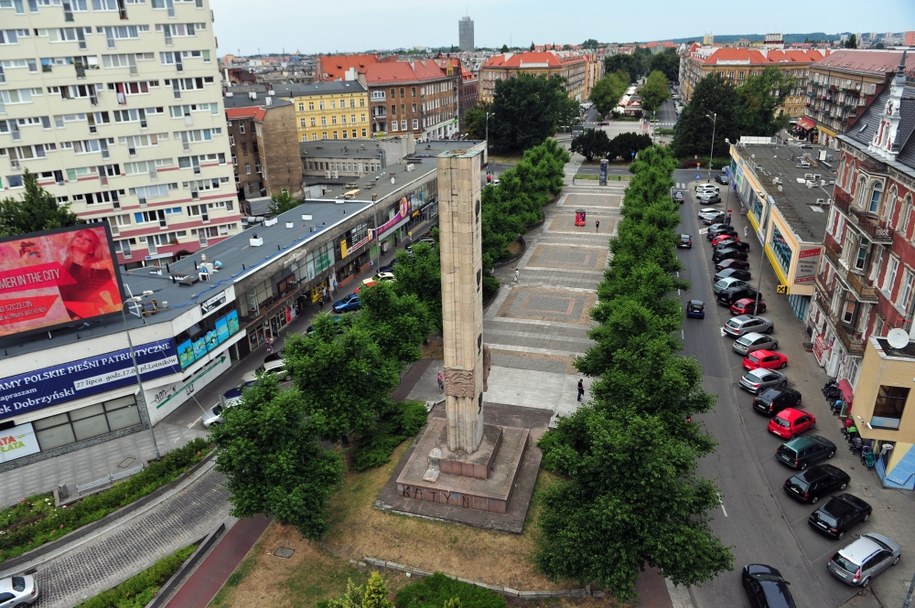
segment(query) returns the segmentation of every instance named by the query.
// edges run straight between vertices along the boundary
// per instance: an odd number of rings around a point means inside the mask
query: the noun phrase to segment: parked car
[[[749,281],[752,278],[751,271],[737,268],[726,268],[716,273],[712,280],[716,282],[724,278],[729,278],[731,277],[740,279],[745,281]]]
[[[788,365],[788,357],[782,353],[767,349],[758,349],[747,354],[744,358],[742,365],[747,370],[760,368],[771,369],[782,369]]]
[[[393,270],[397,263],[396,257],[394,258],[387,264],[379,267],[379,273],[393,273]]]
[[[749,286],[748,282],[735,278],[724,278],[714,283],[712,288],[714,293],[717,295],[726,289],[733,287],[738,287]]]
[[[707,225],[711,225],[725,223],[726,219],[726,215],[722,212],[719,211],[718,215],[709,216],[701,220]]]
[[[808,523],[816,530],[834,538],[840,539],[844,537],[845,533],[859,523],[868,521],[873,509],[869,503],[851,494],[846,493],[834,497],[827,503],[814,511],[808,518]]]
[[[708,191],[697,193],[696,198],[699,203],[706,204],[713,204],[721,202],[719,194]]]
[[[278,360],[283,359],[284,349],[280,349],[266,355],[263,362],[266,364],[269,362]]]
[[[722,232],[717,235],[711,240],[711,244],[713,247],[717,247],[722,244],[727,243],[736,243],[741,241],[738,235],[733,233],[727,232]]]
[[[333,304],[333,311],[336,313],[345,313],[359,310],[361,306],[358,294],[354,292],[346,296]]]
[[[735,234],[730,240],[725,240],[714,246],[716,251],[727,249],[735,249],[739,251],[748,252],[750,248],[749,243],[740,240]],[[714,238],[713,243],[714,245]]]
[[[713,207],[706,207],[700,209],[697,213],[697,217],[701,220],[705,221],[708,218],[712,218],[722,214],[721,210]]]
[[[747,252],[732,248],[727,248],[722,250],[717,250],[713,253],[712,260],[715,263],[727,259],[735,259],[746,260],[748,256]]]
[[[823,464],[810,467],[785,480],[783,487],[784,491],[791,497],[804,503],[815,504],[821,498],[837,490],[844,490],[850,481],[850,476],[842,470],[830,464]]]
[[[735,302],[744,298],[755,298],[757,294],[756,290],[747,286],[741,286],[725,289],[717,295],[716,301],[721,305],[729,307]],[[743,256],[747,254],[739,254]]]
[[[715,181],[721,184],[726,185],[730,183],[729,175],[725,173],[720,173],[715,176]]]
[[[749,270],[750,264],[746,260],[728,259],[727,260],[723,260],[715,265],[716,270],[719,271],[727,269],[738,269]]]
[[[387,271],[385,272],[380,272],[370,278],[367,278],[362,281],[363,286],[371,286],[381,282],[391,281],[395,280],[393,272]]]
[[[816,421],[815,417],[811,414],[805,411],[793,408],[786,408],[769,421],[767,431],[778,436],[785,440],[789,440],[802,433],[814,428]]]
[[[707,240],[711,240],[720,234],[725,233],[736,235],[738,231],[732,225],[722,222],[718,222],[710,225],[706,236]]]
[[[686,303],[686,314],[687,318],[696,318],[703,319],[705,315],[704,308],[704,301],[692,299]]]
[[[284,380],[288,378],[288,370],[286,369],[284,360],[280,359],[266,362],[256,369],[247,373],[242,376],[242,384],[249,384],[254,382],[260,374],[267,374],[275,376],[279,380]]]
[[[0,607],[7,608],[21,607],[30,606],[36,602],[39,596],[39,591],[35,580],[33,576],[24,574],[11,576],[0,579]]]
[[[685,193],[681,190],[675,190],[672,195],[672,201],[678,203],[682,205],[685,199]]]
[[[757,303],[756,298],[742,298],[733,303],[730,308],[731,313],[736,315],[753,314],[760,314],[766,312],[767,307],[765,302],[761,300]]]
[[[774,324],[769,318],[752,315],[739,315],[728,320],[723,327],[723,331],[727,334],[733,337],[738,338],[748,333],[758,333],[771,334],[774,329]]]
[[[692,248],[692,240],[691,235],[687,234],[680,234],[678,239],[677,246],[679,248]]]
[[[207,428],[223,423],[223,412],[227,409],[235,406],[242,402],[241,392],[236,389],[232,389],[236,394],[228,398],[224,396],[215,404],[206,410],[201,420],[204,427]]]
[[[710,193],[719,194],[720,190],[718,186],[710,183],[698,183],[695,187],[696,194],[705,193]]]
[[[805,469],[809,466],[833,457],[836,452],[836,446],[830,440],[818,435],[806,435],[802,437],[797,437],[781,445],[776,452],[776,458],[785,465],[798,469]]]
[[[753,400],[753,406],[754,410],[765,415],[772,416],[785,409],[791,407],[797,408],[801,407],[802,399],[801,393],[797,390],[786,387],[770,388],[756,396]]]
[[[787,377],[783,374],[775,370],[759,369],[747,371],[740,379],[739,386],[745,390],[753,394],[757,394],[771,387],[779,387],[787,384]]]
[[[892,566],[898,563],[901,556],[901,549],[898,543],[881,534],[873,533],[866,533],[833,555],[827,563],[828,570],[835,576],[847,584],[866,588],[872,578]]]
[[[797,608],[788,587],[788,583],[776,568],[763,564],[749,564],[743,567],[741,579],[743,586],[750,604],[755,608]]]

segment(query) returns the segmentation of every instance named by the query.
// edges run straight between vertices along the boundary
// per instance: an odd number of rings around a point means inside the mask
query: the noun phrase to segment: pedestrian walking
[[[437,382],[440,393],[442,393],[444,389],[444,380],[443,371],[440,370],[437,375]]]
[[[273,339],[269,336],[266,340],[267,352],[272,354],[273,350]]]
[[[601,221],[597,220],[595,221],[596,231],[597,232],[599,232],[600,222]]]
[[[585,391],[583,383],[583,379],[579,379],[577,386],[577,390],[578,392],[577,397],[577,401],[581,403]]]
[[[514,278],[513,282],[516,283],[518,283],[519,279],[520,271],[517,267],[515,270]]]
[[[324,302],[324,295],[322,294],[319,298],[319,306],[320,310],[323,310]]]
[[[743,231],[745,239],[746,237],[747,239],[749,232],[749,227],[747,226],[745,226]]]

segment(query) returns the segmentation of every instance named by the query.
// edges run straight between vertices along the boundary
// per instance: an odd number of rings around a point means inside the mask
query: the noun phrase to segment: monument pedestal
[[[474,509],[501,514],[506,513],[521,463],[528,445],[530,431],[526,429],[486,424],[480,448],[472,454],[447,450],[446,420],[433,417],[396,480],[396,492],[401,497],[433,502],[444,505]]]

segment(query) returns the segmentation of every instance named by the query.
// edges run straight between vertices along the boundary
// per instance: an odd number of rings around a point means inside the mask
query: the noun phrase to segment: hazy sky
[[[464,0],[460,2],[436,0],[263,0],[210,0],[215,16],[220,53],[250,54],[274,52],[335,53],[404,48],[458,45],[458,19],[468,14],[475,23],[475,43],[477,47],[528,46],[532,43],[580,43],[590,38],[603,42],[649,41],[688,37],[700,39],[704,34],[746,34],[816,32],[878,32],[915,30],[915,0],[825,0],[821,2],[799,2],[795,0],[767,0],[743,2],[739,0],[624,0],[571,2],[559,0]]]

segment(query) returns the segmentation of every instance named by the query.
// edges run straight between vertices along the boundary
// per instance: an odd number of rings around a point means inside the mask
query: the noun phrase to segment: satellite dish
[[[899,349],[906,347],[909,341],[909,337],[907,332],[900,328],[895,328],[890,330],[887,336],[887,341],[892,348]]]

